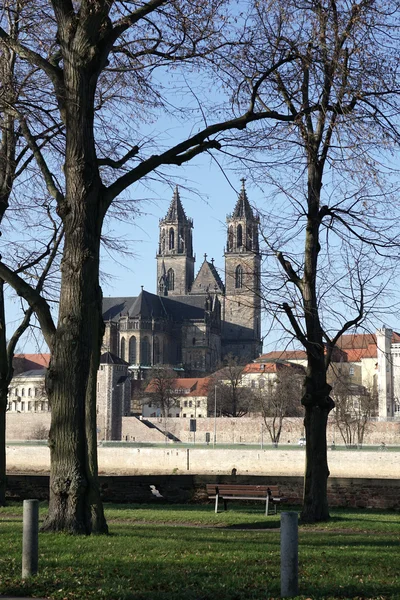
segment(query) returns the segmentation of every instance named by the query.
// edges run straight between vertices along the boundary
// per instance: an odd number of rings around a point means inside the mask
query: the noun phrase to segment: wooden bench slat
[[[271,505],[276,515],[277,509],[277,504],[287,500],[279,494],[279,486],[275,485],[225,484],[206,484],[206,490],[210,499],[215,499],[215,512],[218,513],[218,503],[220,498],[224,503],[224,509],[227,510],[227,500],[240,500],[263,501],[266,505],[265,512],[267,516]]]

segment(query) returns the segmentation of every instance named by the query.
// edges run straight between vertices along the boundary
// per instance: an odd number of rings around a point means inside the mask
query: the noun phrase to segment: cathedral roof
[[[181,202],[178,188],[176,185],[174,192],[172,200],[170,206],[166,215],[163,221],[172,222],[186,222],[187,218]]]
[[[102,354],[100,358],[100,364],[112,364],[127,365],[130,363],[128,363],[124,360],[121,358],[110,352],[105,352],[107,353]]]
[[[116,298],[103,298],[103,320],[117,322],[121,316],[128,316],[132,318],[138,317],[143,318],[170,318],[177,322],[183,321],[187,319],[198,320],[204,319],[205,312],[204,301],[204,296],[179,296],[169,297],[159,296],[143,290],[138,297]]]
[[[247,194],[245,187],[245,179],[242,179],[242,187],[234,210],[232,214],[232,218],[243,218],[251,220],[254,220],[254,215],[248,199]]]
[[[211,293],[215,292],[224,293],[224,285],[213,263],[206,260],[206,256],[205,254],[203,263],[192,285],[190,293],[193,294],[205,294],[209,292]]]

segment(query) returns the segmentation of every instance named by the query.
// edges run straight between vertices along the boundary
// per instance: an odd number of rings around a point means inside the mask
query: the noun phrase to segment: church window
[[[121,339],[120,350],[120,356],[124,361],[125,359],[125,339],[123,338]]]
[[[174,249],[174,229],[172,228],[170,228],[169,233],[169,248],[170,250]]]
[[[160,342],[158,336],[154,337],[154,364],[159,364],[163,361],[161,361]]]
[[[247,229],[247,248],[248,250],[252,250],[253,246],[253,230],[252,226],[249,226]]]
[[[229,228],[228,235],[228,250],[230,250],[230,252],[233,248],[233,228],[232,224]]]
[[[142,339],[141,346],[141,361],[140,361],[142,365],[150,365],[150,345],[149,340],[147,336],[146,336]]]
[[[132,336],[129,341],[129,363],[131,364],[135,364],[136,362],[136,337]]]
[[[242,226],[240,223],[237,227],[237,248],[242,247],[243,243],[243,233]]]
[[[238,289],[243,287],[243,269],[241,265],[239,265],[236,267],[235,274],[235,288],[237,288]]]
[[[169,291],[173,291],[174,289],[174,281],[175,277],[174,270],[169,268],[167,276],[168,284],[168,289]]]
[[[185,247],[184,232],[182,228],[180,231],[179,242],[179,246],[178,251],[179,249],[182,253],[184,251]]]

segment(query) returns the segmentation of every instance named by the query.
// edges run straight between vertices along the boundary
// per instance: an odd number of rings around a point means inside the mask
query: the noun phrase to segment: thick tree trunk
[[[326,429],[328,416],[331,409],[327,406],[322,408],[318,405],[305,406],[305,417],[304,421],[307,441],[306,448],[306,459],[304,489],[304,498],[301,516],[302,521],[307,522],[314,522],[323,521],[329,519],[329,511],[327,495],[327,482],[329,475],[327,456]]]
[[[44,531],[66,531],[72,533],[106,532],[107,528],[100,498],[97,473],[96,412],[96,377],[99,361],[102,330],[101,325],[101,293],[98,282],[99,254],[99,233],[95,215],[91,235],[82,235],[82,227],[74,226],[75,219],[71,219],[71,227],[65,230],[65,242],[62,266],[62,288],[58,323],[46,385],[52,413],[52,421],[49,438],[51,460],[49,514],[43,526]],[[89,227],[86,221],[86,234]]]
[[[8,363],[5,325],[4,292],[4,281],[0,278],[0,506],[5,505],[6,481],[6,411],[7,407],[9,379],[10,371]]]
[[[52,420],[49,439],[51,458],[49,513],[42,530],[88,534],[108,532],[99,491],[97,468],[96,411],[96,382],[103,333],[102,314],[102,297],[99,281],[100,236],[105,209],[102,196],[103,188],[98,169],[94,138],[94,98],[97,79],[83,32],[79,30],[81,23],[74,23],[78,28],[75,37],[71,36],[68,24],[63,22],[59,30],[63,38],[64,64],[66,139],[66,156],[65,165],[66,191],[64,200],[59,203],[58,210],[64,225],[64,249],[61,267],[61,289],[58,324],[54,339],[46,385],[52,412]]]
[[[5,506],[6,486],[7,482],[6,473],[6,410],[7,402],[8,390],[1,387],[0,390],[0,506]]]

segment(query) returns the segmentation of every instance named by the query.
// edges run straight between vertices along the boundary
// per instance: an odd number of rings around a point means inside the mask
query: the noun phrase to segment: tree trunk
[[[102,330],[100,326],[101,312],[101,294],[98,282],[99,252],[99,234],[82,236],[82,228],[74,226],[75,219],[68,219],[72,225],[65,232],[65,242],[62,266],[62,288],[58,324],[46,384],[52,415],[49,443],[51,455],[50,492],[49,514],[43,525],[43,531],[62,531],[87,534],[94,532],[102,533],[107,531],[100,497],[97,474],[96,414],[96,375],[99,363]],[[86,234],[88,229],[88,217],[86,221]]]
[[[0,388],[0,506],[5,506],[6,485],[7,481],[6,474],[6,411],[8,391],[7,388],[5,390],[2,385]]]
[[[64,225],[64,248],[61,266],[61,288],[58,323],[51,354],[51,360],[46,381],[46,386],[52,413],[49,441],[51,456],[50,491],[49,513],[42,530],[87,534],[108,532],[99,491],[97,467],[96,412],[96,382],[104,327],[102,323],[102,296],[99,284],[99,261],[101,229],[105,211],[103,187],[98,169],[94,138],[94,98],[97,79],[96,74],[86,62],[91,60],[87,48],[78,34],[75,39],[68,37],[67,31],[61,28],[65,36],[64,60],[66,139],[66,152],[65,167],[66,191],[64,200],[59,203],[58,210]]]
[[[327,496],[327,480],[329,476],[329,472],[327,460],[327,448],[326,431],[328,415],[331,409],[329,406],[322,407],[315,405],[305,406],[305,417],[304,422],[306,434],[306,459],[304,489],[304,498],[301,516],[301,520],[305,522],[314,522],[323,521],[329,519],[329,510]]]
[[[6,413],[8,396],[9,376],[10,372],[8,363],[5,325],[4,294],[4,281],[0,278],[0,506],[4,506],[5,502],[6,484]]]

